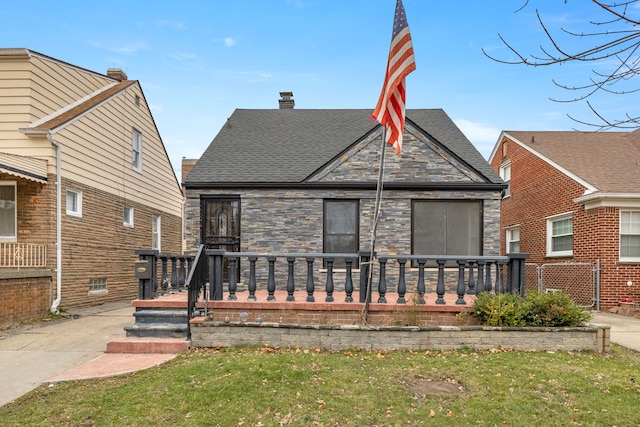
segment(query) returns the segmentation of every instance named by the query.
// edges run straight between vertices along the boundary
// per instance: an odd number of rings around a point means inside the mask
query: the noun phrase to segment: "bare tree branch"
[[[630,15],[640,0],[629,0],[611,3],[599,0],[590,1],[611,17],[608,19],[590,20],[589,25],[596,28],[585,31],[576,31],[563,28],[558,29],[563,34],[570,37],[594,39],[593,45],[586,49],[572,52],[565,48],[566,43],[561,40],[544,21],[540,11],[536,9],[538,23],[544,32],[548,48],[541,43],[538,53],[523,54],[498,33],[500,40],[517,59],[513,60],[502,59],[491,55],[483,49],[484,55],[496,62],[512,65],[525,65],[533,67],[542,67],[574,62],[593,63],[596,68],[591,69],[592,75],[585,84],[572,85],[553,80],[553,84],[563,89],[577,94],[567,99],[551,99],[556,102],[573,102],[586,101],[590,110],[595,116],[598,123],[590,123],[568,116],[578,123],[603,129],[640,127],[640,117],[633,117],[628,114],[622,119],[608,120],[589,100],[600,92],[613,95],[626,95],[640,91],[640,82],[635,83],[640,73],[640,21]],[[524,0],[524,4],[514,13],[521,11],[530,5],[530,0]],[[611,62],[618,64],[610,69]],[[569,0],[564,0],[565,5]]]

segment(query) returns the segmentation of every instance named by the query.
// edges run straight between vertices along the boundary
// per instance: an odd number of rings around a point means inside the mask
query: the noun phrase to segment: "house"
[[[193,251],[198,245],[231,251],[310,253],[353,253],[370,250],[372,225],[381,148],[382,128],[370,120],[371,109],[294,109],[292,92],[282,92],[279,109],[236,109],[187,176],[183,185],[186,195],[185,219],[187,248]],[[385,143],[386,151],[381,208],[375,247],[379,254],[442,254],[497,255],[499,250],[499,206],[504,183],[442,109],[417,109],[407,111],[403,153],[397,157],[391,146]]]
[[[600,302],[603,308],[611,307],[633,294],[637,298],[640,279],[640,132],[556,132],[502,131],[489,159],[491,165],[509,184],[501,203],[501,252],[521,251],[531,254],[530,262],[538,265],[549,264],[589,263],[600,266]],[[585,290],[589,299],[592,292]]]
[[[137,282],[134,276],[135,249],[152,247],[160,251],[179,253],[181,248],[182,193],[139,81],[130,79],[120,69],[108,69],[106,76],[27,49],[0,49],[0,214],[0,285],[3,295],[0,323],[14,321],[27,311],[33,316],[69,307],[100,304],[111,301],[133,298],[137,295]]]

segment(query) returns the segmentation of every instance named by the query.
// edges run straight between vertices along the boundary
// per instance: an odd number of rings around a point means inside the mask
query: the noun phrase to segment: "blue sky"
[[[390,42],[395,0],[273,0],[143,1],[109,2],[24,0],[7,2],[0,9],[0,41],[5,48],[28,48],[90,70],[106,73],[107,68],[122,68],[130,79],[139,79],[178,177],[182,157],[198,159],[235,108],[278,108],[279,91],[292,91],[298,108],[374,108],[381,89]],[[537,5],[551,28],[585,28],[584,23],[601,13],[597,7],[583,0],[530,1],[528,7],[515,13],[527,0],[403,0],[415,49],[417,68],[407,79],[407,108],[443,108],[484,156],[488,158],[501,130],[590,130],[567,118],[567,114],[589,121],[595,120],[585,103],[556,103],[549,98],[568,99],[574,95],[556,87],[551,79],[573,84],[585,83],[591,74],[591,65],[577,64],[536,68],[499,64],[487,58],[481,49],[506,60],[514,58],[499,40],[498,33],[523,52],[534,53],[540,44],[548,44],[534,14]],[[605,113],[623,115],[627,105],[638,105],[636,94],[623,97],[599,97],[592,100]],[[570,46],[590,42],[569,37]]]

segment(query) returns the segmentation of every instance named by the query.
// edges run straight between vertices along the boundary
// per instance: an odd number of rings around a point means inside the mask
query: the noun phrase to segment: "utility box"
[[[150,266],[149,261],[144,260],[140,261],[135,261],[135,278],[143,280],[147,280],[152,278],[152,274]]]

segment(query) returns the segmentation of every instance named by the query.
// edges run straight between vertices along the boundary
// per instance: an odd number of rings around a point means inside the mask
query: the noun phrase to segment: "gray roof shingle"
[[[352,145],[367,135],[378,126],[377,122],[370,120],[371,110],[367,109],[236,109],[193,168],[185,180],[185,185],[213,183],[300,183]],[[485,177],[489,183],[501,183],[500,179],[486,161],[442,109],[407,110],[407,119]]]

